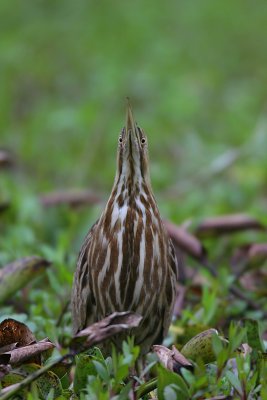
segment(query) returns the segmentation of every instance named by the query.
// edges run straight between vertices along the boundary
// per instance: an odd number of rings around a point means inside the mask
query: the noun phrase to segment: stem
[[[141,398],[142,397],[147,394],[153,390],[155,390],[157,387],[157,378],[154,378],[149,381],[141,385],[136,389],[137,395],[137,399]]]

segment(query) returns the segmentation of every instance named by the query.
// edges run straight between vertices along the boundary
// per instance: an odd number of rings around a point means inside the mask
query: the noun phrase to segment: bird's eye
[[[145,144],[146,143],[146,139],[144,138],[141,139],[141,144]]]
[[[120,136],[118,140],[120,144],[121,144],[123,140],[122,141],[122,136]]]

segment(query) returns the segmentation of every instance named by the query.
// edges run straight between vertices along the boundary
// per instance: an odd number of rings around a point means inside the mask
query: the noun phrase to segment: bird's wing
[[[169,280],[167,288],[167,295],[166,299],[167,303],[165,310],[163,324],[163,338],[166,337],[170,326],[173,314],[173,310],[176,298],[177,293],[178,273],[178,264],[174,247],[172,240],[169,237],[169,261],[170,273]]]
[[[71,302],[72,308],[72,317],[73,333],[75,334],[81,330],[81,329],[85,328],[88,320],[92,314],[91,308],[94,306],[95,302],[93,294],[90,288],[90,274],[88,262],[88,252],[90,248],[92,241],[92,237],[96,227],[98,221],[96,221],[87,234],[82,245],[77,261],[76,269],[74,277],[72,292],[72,298]]]
[[[176,278],[176,282],[178,280],[179,272],[179,267],[180,261],[181,260],[177,259],[175,249],[171,238],[169,238],[169,246],[170,266],[174,273]]]

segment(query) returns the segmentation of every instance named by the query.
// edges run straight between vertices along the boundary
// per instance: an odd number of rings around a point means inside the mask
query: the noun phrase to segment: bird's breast
[[[103,214],[98,227],[96,245],[90,263],[93,267],[94,281],[95,290],[105,294],[110,305],[111,311],[126,310],[134,310],[138,312],[139,304],[149,304],[162,290],[162,286],[165,285],[166,271],[168,267],[167,252],[167,239],[159,215],[153,211],[153,207],[143,203],[139,197],[134,203],[120,206],[114,202],[113,207],[107,208],[108,213]]]

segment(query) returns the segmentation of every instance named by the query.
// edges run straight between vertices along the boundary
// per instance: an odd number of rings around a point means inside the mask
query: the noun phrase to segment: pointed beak
[[[135,124],[132,111],[131,106],[129,99],[127,99],[128,101],[126,113],[126,129],[127,133],[128,133],[130,129],[133,133],[135,130]]]
[[[131,105],[129,99],[127,99],[128,101],[126,113],[126,129],[127,139],[128,141],[130,138],[131,146],[132,148],[137,138],[137,141],[140,145],[140,141],[139,137],[136,123],[135,123],[132,111]]]

